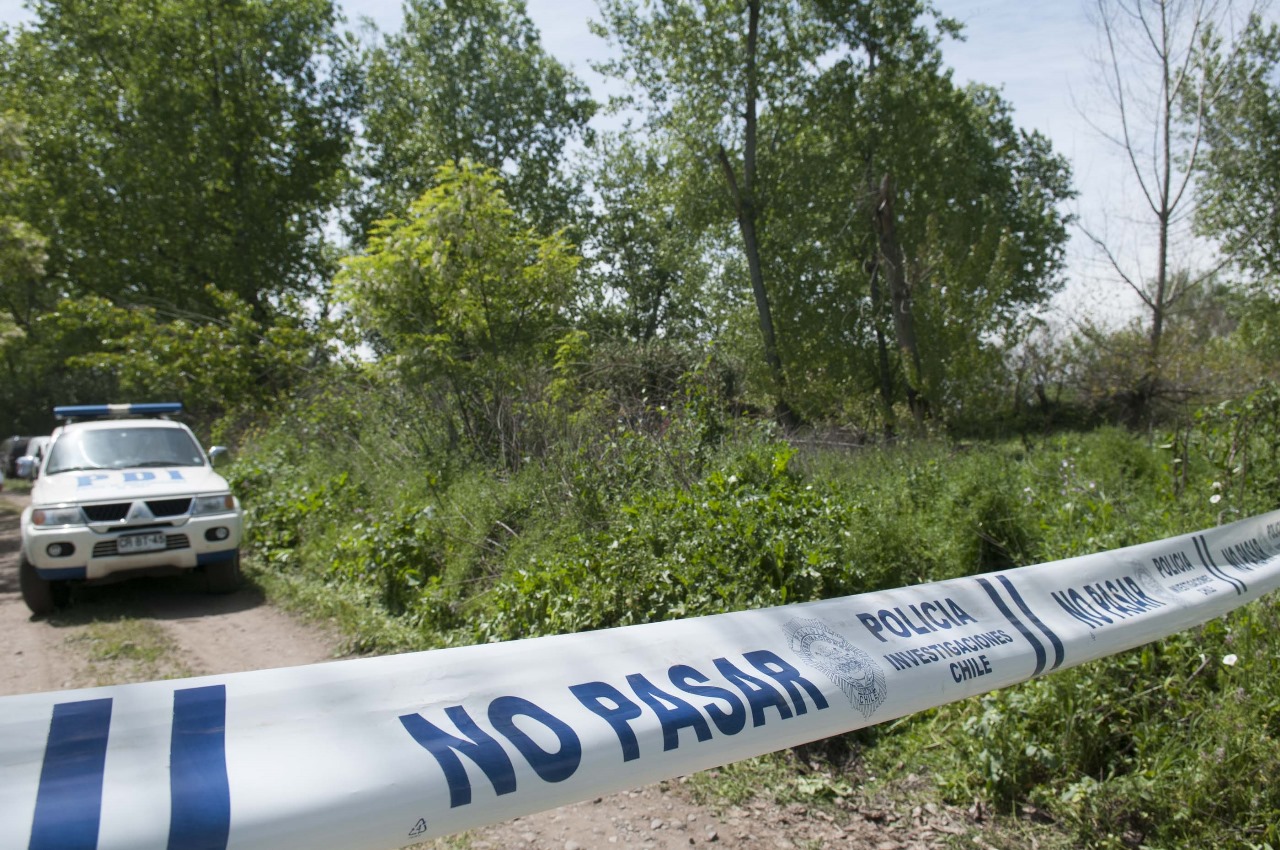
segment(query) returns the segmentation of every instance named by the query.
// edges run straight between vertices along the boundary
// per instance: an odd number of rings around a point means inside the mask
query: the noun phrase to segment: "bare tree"
[[[1114,109],[1114,123],[1107,129],[1087,115],[1093,126],[1120,149],[1137,184],[1156,236],[1154,267],[1144,274],[1136,261],[1124,256],[1115,243],[1085,226],[1084,233],[1105,256],[1114,273],[1138,296],[1150,317],[1147,358],[1138,393],[1139,406],[1144,406],[1159,389],[1162,340],[1168,319],[1181,302],[1222,266],[1218,265],[1197,274],[1173,274],[1171,252],[1174,240],[1191,239],[1190,223],[1196,209],[1192,181],[1205,148],[1204,136],[1207,114],[1228,89],[1222,69],[1232,63],[1216,60],[1224,46],[1230,61],[1239,50],[1242,41],[1231,33],[1234,21],[1250,18],[1257,5],[1241,16],[1232,0],[1095,0],[1102,50],[1099,60],[1106,96]]]

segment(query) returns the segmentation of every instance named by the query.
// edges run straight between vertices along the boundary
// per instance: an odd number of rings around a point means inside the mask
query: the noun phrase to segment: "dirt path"
[[[19,513],[26,497],[0,491],[0,675],[0,696],[24,693],[317,663],[334,658],[339,644],[338,636],[299,622],[269,605],[251,586],[227,596],[206,596],[193,579],[142,580],[96,588],[77,589],[72,607],[47,619],[33,619],[21,599],[18,583]],[[423,847],[480,850],[589,850],[624,847],[658,850],[714,845],[751,850],[840,847],[861,850],[914,850],[954,846],[986,847],[963,812],[952,809],[864,802],[828,812],[797,805],[779,807],[765,788],[760,801],[717,809],[697,804],[679,779],[568,806],[434,842]]]
[[[338,641],[333,635],[296,621],[267,604],[256,588],[248,587],[227,596],[204,595],[195,579],[142,580],[100,587],[76,589],[73,606],[46,619],[34,620],[20,597],[17,571],[19,544],[18,514],[27,497],[0,491],[0,632],[6,639],[0,653],[0,695],[25,693],[158,678],[232,672],[315,663],[333,658]]]

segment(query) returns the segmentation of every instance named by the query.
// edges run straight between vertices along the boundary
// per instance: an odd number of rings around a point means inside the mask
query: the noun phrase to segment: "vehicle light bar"
[[[179,402],[160,403],[109,404],[56,406],[53,411],[56,418],[69,420],[75,419],[102,418],[132,416],[155,416],[180,413],[184,406]]]

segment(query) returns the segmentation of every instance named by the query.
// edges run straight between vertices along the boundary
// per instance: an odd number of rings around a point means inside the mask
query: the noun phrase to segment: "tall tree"
[[[1207,150],[1199,162],[1197,225],[1202,232],[1221,241],[1224,250],[1257,278],[1272,287],[1280,285],[1280,80],[1275,73],[1280,64],[1280,26],[1265,27],[1255,17],[1234,61],[1227,64],[1229,57],[1210,57],[1222,63],[1227,95],[1218,99],[1206,113],[1205,134]]]
[[[770,227],[770,254],[777,258],[780,325],[805,331],[793,336],[792,352],[820,381],[808,380],[815,404],[830,405],[875,390],[887,408],[916,394],[915,413],[927,402],[938,414],[975,403],[974,394],[999,371],[1000,354],[1028,329],[1027,316],[1060,288],[1067,219],[1060,204],[1072,195],[1069,167],[1042,136],[1018,131],[1007,103],[988,87],[955,87],[927,33],[901,32],[893,39],[882,35],[854,45],[826,68],[809,97],[793,114],[775,115],[776,133],[795,140],[791,153],[767,179],[767,191],[782,211]]]
[[[590,312],[609,334],[642,343],[660,338],[690,341],[709,337],[724,325],[724,300],[709,292],[716,283],[715,264],[709,257],[708,239],[687,225],[691,195],[669,177],[680,153],[660,137],[648,137],[623,130],[598,136],[588,165],[592,195],[597,199],[585,252],[592,262],[591,277],[597,284]]]
[[[546,231],[567,225],[578,190],[560,168],[567,146],[586,137],[587,125],[596,107],[583,83],[542,48],[539,35],[521,0],[405,0],[403,29],[388,35],[366,55],[364,126],[367,155],[363,170],[370,190],[355,223],[362,229],[383,215],[403,213],[430,185],[437,168],[446,162],[469,160],[504,172],[510,204]]]
[[[1207,49],[1229,30],[1233,12],[1232,0],[1095,0],[1103,51],[1100,62],[1105,91],[1114,111],[1112,129],[1103,132],[1116,145],[1138,187],[1151,228],[1150,271],[1143,273],[1140,261],[1127,257],[1092,228],[1084,231],[1107,258],[1115,274],[1140,299],[1150,319],[1146,369],[1135,395],[1135,415],[1141,415],[1160,387],[1160,368],[1164,331],[1170,315],[1204,278],[1200,275],[1174,276],[1172,250],[1175,243],[1191,237],[1189,226],[1195,207],[1194,180],[1205,152],[1206,118],[1217,108],[1228,90],[1221,64],[1212,60],[1218,49]],[[1226,54],[1232,58],[1239,50],[1239,41],[1226,45]]]
[[[499,454],[509,462],[520,457],[511,450],[517,435],[511,405],[532,368],[549,361],[553,344],[565,329],[565,313],[575,281],[579,257],[561,235],[542,236],[513,210],[502,190],[498,172],[472,163],[447,163],[438,169],[429,188],[402,217],[385,218],[375,225],[365,253],[346,259],[339,280],[341,292],[376,348],[409,384],[441,388],[471,445],[479,452]]]
[[[822,53],[821,32],[805,26],[786,0],[707,0],[698,4],[666,0],[642,7],[634,0],[604,0],[600,6],[606,22],[602,31],[618,43],[622,58],[605,66],[605,71],[632,81],[642,94],[650,128],[671,134],[698,161],[724,175],[723,195],[738,229],[754,302],[763,354],[778,415],[784,422],[794,419],[787,397],[786,378],[761,251],[761,225],[770,213],[768,200],[760,195],[757,185],[761,166],[758,142],[760,112],[799,97],[807,65]]]
[[[49,295],[90,291],[118,301],[149,303],[173,311],[217,312],[204,289],[208,283],[239,296],[260,317],[271,312],[272,299],[286,293],[312,293],[331,265],[323,228],[343,186],[345,157],[351,140],[352,94],[332,0],[249,0],[208,3],[195,0],[143,0],[124,4],[107,0],[35,0],[35,24],[17,32],[4,44],[0,100],[26,113],[31,144],[31,168],[40,177],[39,188],[24,200],[27,218],[49,237]]]
[[[27,330],[34,317],[37,288],[43,273],[46,256],[46,239],[27,222],[10,212],[21,208],[20,200],[30,179],[27,167],[27,147],[23,138],[25,125],[15,113],[0,113],[0,211],[0,273],[0,340],[9,335],[4,330],[6,320],[18,329]]]
[[[882,0],[869,4],[776,1],[679,3],[634,4],[619,0],[604,4],[609,32],[623,48],[623,58],[609,70],[637,82],[649,132],[669,141],[671,177],[705,200],[684,205],[684,230],[715,231],[728,219],[738,231],[739,252],[749,261],[754,240],[759,274],[739,278],[759,294],[755,320],[766,360],[768,327],[773,328],[777,358],[771,389],[807,415],[861,415],[862,397],[874,389],[890,409],[908,391],[940,403],[954,404],[974,373],[997,362],[998,342],[1011,343],[1021,318],[1059,287],[1066,219],[1057,205],[1071,195],[1068,167],[1042,137],[1017,131],[1007,105],[989,88],[958,89],[941,63],[938,41],[959,28],[921,0]],[[881,189],[887,175],[895,188],[890,205]],[[721,186],[711,188],[707,174],[722,174]],[[752,52],[752,8],[758,11]],[[749,194],[741,176],[753,173]]]

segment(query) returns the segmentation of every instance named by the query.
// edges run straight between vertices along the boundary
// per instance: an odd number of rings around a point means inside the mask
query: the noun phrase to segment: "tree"
[[[562,174],[561,163],[567,146],[586,137],[586,125],[596,108],[584,85],[542,48],[536,28],[519,0],[406,0],[402,31],[388,35],[366,57],[364,80],[365,104],[363,116],[367,154],[362,170],[370,188],[356,221],[362,232],[375,218],[400,214],[429,187],[437,168],[446,162],[474,161],[505,173],[507,198],[513,207],[547,233],[570,223],[578,189]]]
[[[659,338],[689,342],[705,341],[724,327],[725,300],[711,292],[719,283],[710,254],[715,248],[702,233],[683,225],[690,217],[691,198],[683,185],[669,179],[680,153],[657,137],[646,137],[624,131],[598,137],[591,166],[591,192],[597,200],[586,249],[597,289],[589,318],[611,335],[643,344]]]
[[[1068,167],[1041,136],[1018,132],[1003,101],[990,88],[957,89],[942,65],[937,40],[958,27],[918,0],[894,0],[852,5],[838,2],[656,3],[647,15],[634,3],[618,0],[604,5],[609,31],[624,51],[610,71],[637,82],[649,132],[662,139],[672,180],[688,186],[679,195],[704,198],[684,205],[683,232],[713,233],[733,221],[756,305],[755,319],[774,397],[808,415],[825,416],[861,405],[862,395],[878,389],[887,409],[905,392],[937,403],[953,403],[981,366],[994,365],[995,339],[1011,344],[1020,319],[1059,287],[1066,219],[1057,206],[1071,194]],[[707,182],[713,172],[722,175],[719,188]]]
[[[622,57],[604,70],[633,82],[645,96],[649,128],[669,134],[689,152],[685,161],[720,172],[724,178],[722,193],[740,236],[776,412],[785,423],[794,419],[786,394],[786,380],[760,248],[759,225],[769,214],[768,202],[756,191],[759,170],[758,125],[761,105],[781,105],[799,89],[805,62],[822,48],[814,33],[791,25],[786,2],[713,0],[699,4],[662,0],[646,16],[634,0],[606,0],[600,5],[608,28],[601,31],[618,42]]]
[[[469,440],[480,453],[506,453],[515,439],[511,403],[528,369],[548,361],[556,339],[566,330],[565,312],[571,297],[579,258],[561,235],[542,236],[523,222],[505,198],[497,171],[467,162],[440,166],[432,179],[433,186],[412,204],[406,215],[378,221],[363,254],[347,258],[338,280],[342,295],[375,346],[409,384],[442,385]]]
[[[273,400],[277,392],[296,383],[312,364],[316,352],[328,343],[320,331],[306,328],[296,317],[302,310],[283,311],[264,326],[254,318],[250,306],[233,295],[210,287],[207,296],[223,319],[202,322],[169,318],[147,307],[120,307],[96,295],[66,300],[40,317],[30,359],[35,365],[44,360],[40,373],[53,379],[42,392],[41,413],[47,413],[51,405],[114,399],[171,399],[183,402],[186,415],[207,426],[229,412],[249,412]]]
[[[0,209],[6,210],[0,216],[0,310],[4,311],[0,318],[9,320],[16,329],[27,329],[32,321],[38,282],[43,275],[46,256],[46,240],[31,225],[7,211],[19,208],[19,200],[29,179],[26,175],[27,149],[23,136],[25,128],[23,122],[14,113],[0,113]],[[0,339],[8,335],[0,324]]]
[[[778,130],[797,140],[791,155],[766,182],[769,195],[783,211],[770,226],[770,251],[778,264],[780,327],[790,326],[797,369],[808,363],[810,403],[825,406],[877,391],[892,427],[892,406],[905,398],[918,416],[925,407],[940,415],[974,404],[1000,373],[1000,358],[1031,325],[1026,317],[1060,288],[1067,219],[1060,204],[1072,195],[1069,167],[1042,136],[1017,130],[1008,104],[986,86],[955,87],[929,35],[907,31],[891,39],[884,31],[831,64],[794,115],[777,115]]]
[[[26,218],[49,239],[47,299],[91,291],[118,302],[151,304],[173,313],[206,313],[218,307],[206,297],[208,283],[238,296],[262,319],[280,295],[313,293],[331,268],[323,228],[344,183],[344,160],[351,142],[352,95],[331,0],[247,0],[231,3],[155,0],[123,4],[106,0],[38,0],[32,6],[37,22],[4,42],[0,101],[26,113],[31,169],[39,178],[21,206]]]
[[[1205,153],[1206,118],[1216,110],[1229,90],[1221,68],[1232,65],[1241,43],[1227,45],[1225,63],[1212,60],[1222,47],[1220,33],[1231,23],[1231,0],[1097,0],[1097,16],[1104,49],[1101,64],[1106,94],[1114,108],[1114,131],[1105,134],[1120,150],[1145,204],[1154,238],[1152,271],[1142,274],[1137,265],[1095,231],[1086,229],[1086,234],[1106,256],[1115,274],[1137,295],[1150,317],[1145,369],[1135,396],[1135,415],[1142,415],[1160,387],[1160,367],[1165,326],[1171,313],[1200,281],[1200,275],[1174,278],[1171,251],[1174,243],[1191,236],[1187,226],[1194,213],[1194,179]]]
[[[1258,280],[1275,287],[1280,281],[1280,85],[1275,71],[1280,62],[1280,26],[1265,27],[1255,17],[1241,42],[1241,48],[1232,62],[1229,55],[1209,59],[1222,65],[1214,70],[1223,75],[1225,95],[1217,99],[1205,114],[1205,154],[1198,160],[1200,181],[1197,186],[1197,225],[1201,233],[1219,240],[1225,253],[1236,260]]]

